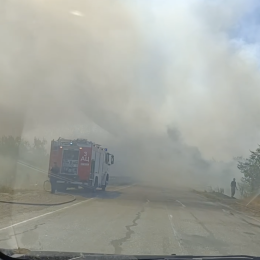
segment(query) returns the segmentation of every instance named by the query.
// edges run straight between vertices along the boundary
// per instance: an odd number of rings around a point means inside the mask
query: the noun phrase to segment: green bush
[[[241,196],[246,197],[250,196],[254,194],[259,190],[260,186],[260,147],[259,147],[254,151],[250,151],[250,155],[249,158],[245,158],[239,157],[235,158],[237,161],[237,166],[241,173],[245,176],[241,178],[241,182],[239,184],[238,182],[238,187],[241,194]]]

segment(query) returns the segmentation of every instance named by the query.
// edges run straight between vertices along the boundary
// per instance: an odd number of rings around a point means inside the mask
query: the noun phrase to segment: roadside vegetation
[[[238,184],[238,188],[242,197],[246,198],[255,195],[259,192],[260,186],[260,146],[254,151],[250,151],[250,155],[248,158],[238,157],[234,159],[237,161],[237,166],[240,171],[244,176],[243,176]]]
[[[34,138],[33,142],[31,143],[27,140],[24,139],[20,137],[7,136],[3,136],[0,140],[0,156],[3,158],[7,158],[16,160],[20,160],[40,168],[45,168],[49,158],[49,154],[46,147],[48,142],[44,139]]]
[[[0,192],[5,193],[10,193],[16,188],[32,188],[32,184],[36,187],[41,185],[41,184],[46,178],[43,173],[41,173],[17,163],[19,161],[23,163],[31,165],[37,168],[42,169],[47,173],[49,156],[47,145],[47,141],[43,139],[36,138],[31,142],[20,137],[7,136],[3,136],[0,140],[0,162],[1,166],[0,177]]]

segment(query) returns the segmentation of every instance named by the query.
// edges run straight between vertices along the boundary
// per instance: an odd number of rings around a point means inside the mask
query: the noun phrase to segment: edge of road
[[[37,216],[21,221],[5,227],[1,228],[0,227],[0,231],[6,230],[7,229],[12,228],[14,227],[28,222],[42,217],[50,215],[55,213],[81,204],[86,203],[92,200],[98,199],[98,197],[95,197],[91,198],[71,204],[67,206],[51,211]],[[120,188],[112,190],[110,191],[117,191],[131,187],[136,185],[134,182],[133,184],[125,186],[121,186]]]
[[[245,216],[255,221],[260,223],[260,219],[258,219],[252,216],[246,214],[245,212],[239,211],[235,209],[230,206],[223,203],[217,202],[219,205],[224,206],[234,211],[235,212]]]
[[[211,200],[215,200],[215,202],[222,206],[226,207],[230,209],[235,212],[245,216],[259,223],[260,223],[260,217],[259,219],[255,217],[249,215],[242,211],[240,211],[231,206],[227,204],[225,204],[225,201],[218,197],[213,195],[212,193],[211,196],[208,197],[203,194],[200,192],[194,189],[192,191],[196,193],[196,194],[201,196],[207,199]],[[238,201],[237,204],[239,204]]]

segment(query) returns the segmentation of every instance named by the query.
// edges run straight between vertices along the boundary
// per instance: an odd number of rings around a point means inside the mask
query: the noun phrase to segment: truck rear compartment
[[[62,159],[62,163],[61,174],[68,175],[66,176],[71,175],[78,176],[78,170],[79,154],[79,150],[68,150],[64,149],[63,152]]]

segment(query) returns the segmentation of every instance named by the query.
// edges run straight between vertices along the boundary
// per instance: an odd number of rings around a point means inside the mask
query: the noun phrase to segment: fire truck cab
[[[65,190],[66,188],[73,187],[94,188],[92,189],[102,188],[102,190],[105,190],[109,180],[109,168],[114,162],[114,156],[108,152],[107,148],[103,148],[99,145],[84,139],[69,140],[67,139],[59,138],[56,142],[54,139],[51,143],[50,159],[49,164],[49,168],[50,170],[56,161],[60,171],[56,176],[58,190]]]

